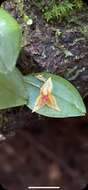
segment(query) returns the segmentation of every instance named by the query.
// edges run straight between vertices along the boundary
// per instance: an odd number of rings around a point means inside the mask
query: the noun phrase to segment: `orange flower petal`
[[[40,93],[43,95],[47,95],[52,92],[52,84],[51,77],[48,78],[48,79],[43,85],[40,90]]]
[[[54,96],[50,94],[48,97],[47,105],[51,108],[56,109],[54,110],[60,111],[60,109],[57,104],[56,100]]]
[[[33,112],[37,111],[39,109],[44,106],[45,102],[43,101],[42,100],[42,96],[40,94],[36,99],[36,101],[34,107],[32,111]]]

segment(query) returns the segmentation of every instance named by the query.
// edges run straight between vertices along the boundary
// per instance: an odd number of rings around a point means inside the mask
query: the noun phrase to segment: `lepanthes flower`
[[[60,108],[58,106],[55,98],[52,94],[53,85],[52,82],[51,77],[49,77],[48,80],[46,80],[42,87],[40,89],[40,93],[38,97],[36,99],[34,107],[32,112],[34,112],[38,110],[44,106],[44,105],[48,105],[47,106],[58,111],[60,111]]]

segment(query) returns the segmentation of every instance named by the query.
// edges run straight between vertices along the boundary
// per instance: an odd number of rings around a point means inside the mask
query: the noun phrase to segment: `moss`
[[[64,0],[62,1],[58,0],[60,1],[54,0],[47,0],[47,2],[44,0],[35,0],[33,1],[36,6],[42,11],[44,18],[48,21],[50,21],[56,19],[61,19],[66,17],[71,14],[72,11],[76,10],[80,10],[83,6],[83,1],[81,0]]]

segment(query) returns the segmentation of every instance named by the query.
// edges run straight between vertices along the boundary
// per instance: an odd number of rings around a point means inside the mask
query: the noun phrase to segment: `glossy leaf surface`
[[[22,35],[20,27],[16,20],[6,11],[1,8],[0,9],[0,72],[7,73],[8,71],[12,71],[16,63],[17,58],[20,50],[21,46]]]
[[[2,109],[12,107],[18,106],[26,104],[26,97],[25,90],[24,81],[22,75],[19,71],[20,70],[16,69],[11,72],[8,73],[10,74],[4,74],[0,73],[0,109]]]
[[[29,75],[25,77],[24,78],[27,90],[28,96],[28,101],[27,106],[31,109],[33,110],[36,100],[37,97],[39,96],[41,88],[44,83],[43,79],[44,80],[45,78],[45,82],[50,76],[52,80],[53,89],[52,90],[52,94],[55,98],[58,106],[60,109],[59,111],[51,108],[46,105],[45,105],[41,108],[36,111],[38,113],[45,116],[52,117],[62,118],[67,117],[81,116],[85,115],[86,111],[86,109],[81,97],[79,93],[73,85],[66,80],[59,76],[48,73],[41,73],[41,77],[39,78],[38,79],[37,74],[31,75]]]

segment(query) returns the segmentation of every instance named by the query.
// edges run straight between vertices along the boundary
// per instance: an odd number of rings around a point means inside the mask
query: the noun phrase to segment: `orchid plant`
[[[47,72],[37,73],[38,74],[35,73],[24,76],[23,75],[16,66],[16,61],[21,48],[22,36],[22,34],[20,26],[14,18],[6,11],[1,8],[0,9],[0,109],[4,109],[17,106],[25,105],[30,108],[32,112],[36,112],[42,115],[49,117],[55,117],[60,118],[77,116],[81,116],[85,115],[86,111],[86,109],[84,104],[82,98],[77,90],[73,85],[63,78],[57,75],[52,74]]]

